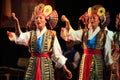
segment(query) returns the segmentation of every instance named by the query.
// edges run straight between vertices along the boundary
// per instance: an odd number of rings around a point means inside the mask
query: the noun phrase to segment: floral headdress
[[[53,10],[52,6],[50,5],[46,5],[42,3],[38,4],[36,7],[35,5],[34,11],[31,18],[31,22],[35,22],[34,21],[35,16],[40,14],[44,15],[47,21],[47,28],[50,29],[54,29],[52,28],[56,27],[58,20],[58,14],[56,10]],[[30,25],[31,25],[31,24],[30,23]]]
[[[95,5],[91,7],[89,7],[87,13],[88,11],[88,16],[93,15],[91,14],[96,14],[100,19],[101,22],[100,23],[101,28],[105,28],[107,25],[108,27],[108,25],[110,22],[110,16],[109,12],[106,12],[105,8],[101,5]]]

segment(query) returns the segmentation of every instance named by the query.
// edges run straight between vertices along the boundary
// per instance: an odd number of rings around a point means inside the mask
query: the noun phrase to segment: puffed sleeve
[[[83,30],[81,29],[80,30],[74,30],[72,27],[70,27],[70,30],[68,32],[66,28],[62,28],[62,30],[61,30],[61,36],[66,41],[72,40],[72,41],[81,41],[82,35],[83,34]],[[71,25],[70,25],[71,26]]]
[[[16,36],[15,43],[18,44],[28,46],[28,42],[30,38],[30,32],[23,32],[25,33],[21,32],[19,37]]]
[[[83,34],[83,30],[82,29],[78,30],[75,30],[71,28],[69,31],[69,39],[75,41],[81,41],[82,36]]]
[[[108,34],[107,34],[105,46],[105,52],[104,57],[106,66],[107,65],[111,65],[113,62],[111,54],[111,40]]]
[[[56,36],[55,37],[53,45],[53,53],[51,57],[51,58],[53,61],[54,63],[55,61],[55,66],[59,68],[61,68],[66,62],[67,58],[63,56],[65,55],[62,54],[62,51],[60,45]]]

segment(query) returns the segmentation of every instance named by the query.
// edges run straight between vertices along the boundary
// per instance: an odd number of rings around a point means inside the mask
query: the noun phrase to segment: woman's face
[[[97,27],[98,25],[99,27],[100,19],[99,21],[99,16],[96,14],[91,14],[93,15],[89,16],[89,25],[93,28]]]
[[[44,15],[42,14],[38,14],[40,15],[36,15],[35,20],[35,25],[38,27],[36,28],[43,29],[44,28],[46,24],[46,20]]]

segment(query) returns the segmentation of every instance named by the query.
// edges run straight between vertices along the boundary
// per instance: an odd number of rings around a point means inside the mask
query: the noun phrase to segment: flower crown
[[[52,6],[50,5],[46,5],[42,3],[41,3],[37,5],[34,9],[33,15],[36,16],[34,15],[39,15],[40,14],[44,15],[48,23],[47,24],[47,28],[52,29],[55,27],[56,27],[58,20],[58,14],[56,10],[53,10]]]
[[[103,28],[107,26],[108,26],[108,25],[110,22],[110,16],[109,12],[106,12],[105,8],[101,5],[95,5],[93,6],[88,8],[88,12],[87,10],[88,16],[89,16],[93,14],[95,14],[99,16],[101,23],[101,27]]]

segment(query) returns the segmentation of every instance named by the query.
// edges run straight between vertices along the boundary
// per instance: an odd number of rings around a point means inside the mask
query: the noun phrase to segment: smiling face
[[[38,14],[40,15],[36,15],[35,20],[35,25],[36,25],[38,29],[42,30],[45,26],[46,24],[46,20],[44,15],[42,14]]]
[[[91,26],[94,30],[98,25],[99,27],[100,19],[99,21],[99,16],[97,14],[93,14],[89,16],[89,22],[90,28]]]

